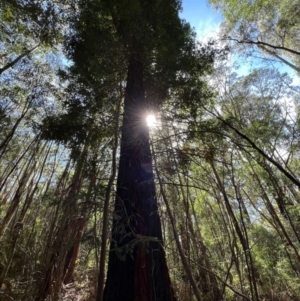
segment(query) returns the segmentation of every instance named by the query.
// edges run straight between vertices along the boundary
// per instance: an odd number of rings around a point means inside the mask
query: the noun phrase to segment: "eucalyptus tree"
[[[172,126],[177,130],[168,137],[157,138],[156,144],[162,143],[155,156],[159,158],[156,165],[164,192],[177,200],[170,215],[176,216],[175,223],[182,247],[193,264],[192,275],[198,282],[195,264],[202,273],[200,288],[210,282],[202,276],[204,271],[217,279],[220,294],[228,299],[255,300],[268,298],[272,295],[298,299],[297,285],[299,253],[298,222],[295,214],[299,211],[298,196],[291,191],[298,191],[298,156],[294,149],[298,143],[298,111],[299,91],[297,87],[291,85],[291,79],[286,75],[270,69],[257,69],[247,76],[229,76],[224,79],[225,72],[219,74],[223,79],[218,83],[219,95],[215,99],[217,105],[214,112],[205,105],[207,114],[197,114],[195,119],[190,118],[182,121],[183,127],[178,121]],[[186,213],[186,205],[179,205],[182,197],[184,204],[189,197],[190,203],[194,208],[192,221],[201,221],[194,226],[199,226],[204,248],[210,256],[208,266],[203,257],[199,259],[192,253],[187,253],[192,240],[189,232],[184,230],[185,224],[183,220]],[[168,112],[164,110],[163,132],[167,129],[166,120],[172,121]],[[283,287],[277,284],[282,280]],[[272,248],[274,251],[265,256]],[[169,146],[164,147],[170,139]],[[265,259],[259,256],[264,253]],[[177,274],[182,275],[182,269]],[[205,296],[205,290],[200,292]]]
[[[155,129],[155,134],[152,140],[153,154],[155,162],[155,170],[158,181],[160,194],[162,199],[162,208],[166,207],[166,214],[169,218],[165,222],[164,228],[168,227],[165,223],[170,223],[168,231],[165,231],[169,254],[171,249],[175,253],[174,257],[172,276],[175,280],[176,290],[180,292],[180,298],[185,299],[191,298],[191,288],[197,300],[218,300],[222,299],[222,295],[221,286],[212,268],[208,252],[202,234],[202,224],[195,215],[194,200],[195,191],[201,189],[201,185],[194,183],[194,170],[192,170],[192,160],[188,153],[187,141],[188,133],[186,120],[174,124],[171,119],[162,118],[161,128]],[[192,145],[197,139],[189,137]],[[177,264],[179,257],[183,267]],[[163,115],[167,115],[165,110]]]
[[[225,225],[232,220],[228,237],[228,245],[233,247],[231,251],[232,257],[230,267],[234,266],[239,275],[241,286],[244,281],[243,273],[247,271],[250,288],[251,299],[257,299],[271,294],[272,289],[265,284],[271,279],[276,282],[291,275],[291,285],[288,289],[292,297],[297,295],[294,282],[298,276],[295,267],[299,259],[298,248],[299,241],[297,229],[298,223],[293,213],[298,210],[298,200],[296,196],[291,194],[289,187],[299,188],[297,170],[290,161],[297,164],[298,158],[290,155],[294,147],[298,116],[294,105],[298,103],[299,92],[297,87],[290,86],[291,80],[286,74],[281,74],[273,70],[263,69],[257,69],[247,76],[241,77],[228,77],[223,81],[224,89],[220,89],[218,113],[212,114],[212,119],[205,124],[215,133],[201,138],[203,144],[207,144],[207,151],[203,155],[206,161],[211,162],[212,183],[216,182],[215,198],[220,199],[220,191],[224,201],[222,207]],[[277,254],[283,252],[282,261],[278,260],[275,266],[273,261],[272,273],[268,272],[269,262],[263,264],[258,252],[262,233],[266,234],[266,249],[270,245],[280,242],[274,250]],[[201,153],[194,148],[190,147],[190,151],[194,154]],[[276,288],[276,295],[284,294],[280,288]],[[248,268],[244,271],[240,269],[245,263]],[[242,293],[248,295],[249,291],[242,289]],[[280,264],[285,266],[284,271],[279,268]],[[241,254],[242,247],[243,260],[238,259]],[[290,286],[284,281],[285,288]],[[204,130],[202,125],[198,130]],[[202,171],[210,170],[206,167]],[[290,262],[287,266],[286,260]]]
[[[250,6],[248,1],[236,1],[210,0],[209,2],[223,13],[225,20],[223,26],[224,34],[223,38],[233,42],[241,52],[246,52],[250,53],[255,50],[273,58],[289,66],[299,73],[300,71],[300,55],[299,48],[300,44],[299,31],[300,25],[298,16],[299,12],[299,3],[293,0],[281,1],[276,1],[262,0],[252,1]]]

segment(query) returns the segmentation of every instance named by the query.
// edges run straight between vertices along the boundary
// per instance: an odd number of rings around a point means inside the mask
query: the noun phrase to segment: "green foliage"
[[[149,253],[149,243],[154,242],[159,242],[158,238],[156,237],[137,235],[135,235],[133,239],[128,243],[121,247],[116,242],[112,240],[112,242],[116,245],[109,251],[111,252],[115,252],[117,256],[120,260],[125,261],[127,256],[131,257],[133,260],[133,254],[136,252]],[[122,239],[130,238],[133,235],[130,233],[123,236]]]
[[[262,51],[266,54],[278,58],[286,58],[287,60],[280,60],[299,72],[300,55],[299,50],[300,42],[298,34],[300,28],[300,24],[298,16],[299,12],[299,4],[297,0],[274,1],[266,0],[259,0],[251,1],[245,0],[241,1],[233,0],[228,1],[222,0],[210,0],[210,3],[216,8],[221,10],[225,18],[225,22],[223,25],[225,38],[227,37],[242,44],[246,47],[240,50],[247,48],[251,50],[257,44],[256,50]],[[288,63],[291,59],[292,64]]]
[[[48,1],[47,2],[31,0],[27,1],[17,0],[5,0],[1,1],[0,12],[0,18],[4,24],[7,24],[2,32],[3,36],[0,36],[2,38],[9,34],[18,35],[19,37],[14,43],[20,42],[20,38],[24,40],[28,38],[33,39],[36,44],[41,43],[46,45],[53,46],[61,39],[62,19],[61,9],[53,3]]]
[[[28,55],[1,77],[0,108],[1,143],[8,139],[0,154],[1,222],[15,203],[15,209],[1,238],[0,253],[0,279],[5,278],[1,293],[5,292],[7,299],[26,300],[33,298],[51,256],[59,258],[59,252],[53,253],[53,249],[71,248],[75,241],[74,234],[83,216],[86,222],[80,233],[81,251],[76,262],[75,288],[85,283],[85,290],[92,294],[97,279],[95,269],[99,261],[100,236],[98,230],[102,228],[103,202],[111,169],[111,156],[114,145],[112,138],[116,130],[118,105],[123,100],[129,57],[136,52],[143,63],[147,108],[162,111],[161,124],[151,131],[158,171],[163,183],[158,192],[164,192],[169,200],[180,242],[194,278],[204,300],[218,300],[212,296],[215,289],[219,289],[223,299],[242,300],[240,293],[254,300],[254,283],[258,290],[259,299],[274,300],[299,300],[299,242],[300,216],[298,188],[230,127],[237,129],[286,170],[298,178],[300,169],[299,146],[299,89],[291,84],[292,80],[288,75],[264,68],[256,69],[246,76],[223,72],[212,76],[226,76],[226,80],[211,89],[206,78],[213,70],[213,61],[224,55],[223,51],[197,43],[195,34],[187,23],[179,19],[180,2],[168,0],[142,1],[79,1],[57,6],[54,2],[5,0],[0,3],[1,67],[10,62],[17,56],[37,44],[41,45],[38,51]],[[220,6],[226,17],[226,33],[238,38],[255,39],[297,49],[299,25],[297,1],[251,1],[211,1]],[[164,230],[164,243],[172,280],[179,298],[186,300],[193,298],[187,273],[181,263],[170,222],[164,203],[160,201],[160,215]],[[138,250],[147,254],[150,245],[162,243],[155,237],[138,235],[127,231],[128,224],[120,219],[119,232],[121,239],[131,241],[120,248],[116,243],[113,250],[122,261],[132,256]],[[67,55],[57,63],[54,53],[57,45]],[[277,50],[278,55],[286,56],[298,64],[296,56]],[[55,245],[59,234],[63,239],[63,247]],[[246,242],[246,251],[237,228]],[[12,284],[12,291],[8,291],[5,283]],[[58,261],[49,267],[56,268]],[[54,75],[60,66],[59,75]]]
[[[85,124],[81,123],[80,116],[76,116],[69,114],[65,114],[58,116],[49,116],[44,119],[43,124],[42,134],[42,138],[49,140],[55,140],[59,142],[63,142],[66,143],[70,141],[75,144],[82,144],[86,140],[88,133],[87,129],[85,128]]]

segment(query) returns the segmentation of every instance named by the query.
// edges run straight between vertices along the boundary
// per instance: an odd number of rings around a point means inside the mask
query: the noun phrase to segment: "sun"
[[[151,114],[148,114],[146,118],[146,122],[148,126],[149,128],[150,126],[150,128],[155,126],[156,122],[156,120],[155,115]]]

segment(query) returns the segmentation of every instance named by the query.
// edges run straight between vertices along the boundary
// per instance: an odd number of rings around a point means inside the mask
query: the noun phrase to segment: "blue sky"
[[[203,41],[207,41],[211,37],[217,37],[217,33],[220,25],[223,20],[221,13],[216,11],[208,4],[206,0],[182,0],[182,4],[183,10],[180,17],[188,21],[195,30],[199,38]],[[237,71],[240,75],[244,75],[248,74],[251,69],[256,67],[260,67],[260,63],[254,59],[253,59],[248,62],[248,64],[243,61],[242,66]],[[290,68],[286,65],[279,63],[275,63],[274,67],[278,68],[282,72],[287,72],[294,80],[294,84],[300,85],[300,80],[295,71]]]
[[[211,37],[216,35],[217,30],[219,26],[222,21],[222,17],[220,13],[215,11],[213,8],[208,5],[207,1],[203,0],[182,0],[182,4],[183,10],[180,16],[184,19],[188,21],[195,30],[197,34],[201,39]]]

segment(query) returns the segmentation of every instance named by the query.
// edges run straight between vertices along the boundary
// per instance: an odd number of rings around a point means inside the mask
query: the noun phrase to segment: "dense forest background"
[[[147,253],[151,244],[158,244],[164,248],[170,278],[177,300],[300,300],[300,118],[300,88],[289,73],[282,73],[278,66],[286,66],[299,76],[300,70],[300,3],[296,0],[273,1],[265,0],[248,1],[244,0],[211,0],[211,5],[222,12],[224,20],[218,39],[201,44],[187,22],[176,18],[181,2],[172,0],[138,1],[78,0],[53,1],[31,0],[2,0],[0,4],[0,300],[99,300],[99,288],[104,284],[110,250],[112,219],[119,219],[114,207],[116,190],[128,63],[137,49],[144,66],[145,109],[138,117],[145,121],[148,113],[155,115],[156,121],[149,129],[154,177],[163,242],[152,236],[137,235],[126,245],[113,250],[123,262],[133,256],[133,251],[137,246]],[[248,75],[241,75],[233,61],[243,66],[244,60],[254,60]],[[119,224],[118,233],[126,232],[126,225]]]

